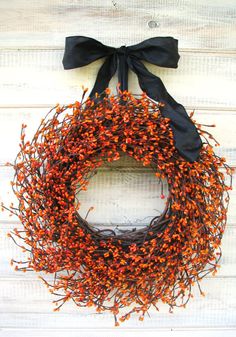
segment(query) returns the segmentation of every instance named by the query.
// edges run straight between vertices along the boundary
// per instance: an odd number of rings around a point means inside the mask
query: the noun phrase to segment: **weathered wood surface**
[[[158,334],[162,337],[189,337],[190,334],[193,337],[198,337],[200,333],[201,337],[220,337],[224,336],[231,337],[235,337],[235,330],[230,328],[222,328],[218,329],[212,328],[201,328],[193,329],[185,328],[187,329],[169,328],[165,329],[151,328],[140,327],[138,328],[119,329],[115,328],[111,329],[97,328],[90,328],[68,329],[30,329],[32,328],[24,329],[3,329],[0,333],[0,337],[43,337],[47,336],[54,337],[63,337],[67,335],[71,337],[78,337],[78,335],[88,337],[108,337],[112,336],[117,337],[128,337],[132,336],[141,337],[145,334],[146,337],[150,337],[154,336]]]
[[[106,44],[116,46],[133,44],[154,36],[173,36],[179,40],[181,58],[178,69],[168,69],[147,65],[150,70],[162,79],[170,93],[190,110],[195,109],[197,122],[209,124],[215,123],[217,127],[210,130],[222,146],[214,150],[220,155],[225,156],[230,165],[236,166],[235,124],[236,110],[235,80],[236,74],[236,5],[235,0],[155,0],[138,1],[110,0],[53,0],[49,1],[1,0],[0,5],[0,138],[1,145],[0,158],[0,201],[10,202],[14,200],[9,183],[12,178],[13,171],[4,165],[6,161],[13,161],[18,150],[21,123],[28,123],[27,134],[32,136],[45,113],[58,102],[65,104],[80,99],[82,83],[91,89],[102,60],[80,69],[64,71],[61,63],[65,36],[74,35],[84,35],[94,37]],[[201,283],[207,296],[203,299],[195,288],[196,296],[185,310],[178,310],[173,314],[168,313],[166,307],[161,306],[161,313],[152,312],[143,323],[133,318],[120,329],[113,330],[113,318],[107,314],[99,315],[88,309],[78,311],[73,305],[68,303],[60,313],[53,313],[51,301],[54,299],[34,273],[19,273],[14,271],[9,263],[11,258],[23,258],[23,254],[6,235],[9,230],[20,225],[16,218],[9,218],[5,212],[0,214],[0,337],[59,336],[65,335],[86,337],[153,336],[157,334],[164,337],[195,336],[219,337],[236,335],[236,244],[236,191],[232,190],[228,219],[228,225],[223,239],[221,267],[216,277],[209,277]],[[164,205],[160,202],[159,189],[151,172],[124,160],[117,169],[106,168],[98,173],[92,180],[88,191],[81,196],[83,213],[92,205],[96,208],[89,215],[89,221],[95,220],[109,227],[115,222],[128,226],[136,220],[136,225],[143,225],[146,216],[163,209]],[[140,92],[135,75],[130,73],[129,79],[130,89],[136,93]],[[116,197],[110,193],[110,184],[115,190]],[[117,79],[111,81],[113,91]]]
[[[1,76],[0,89],[1,93],[0,100],[0,106],[32,106],[43,104],[44,105],[53,106],[57,103],[65,104],[72,103],[76,100],[80,100],[82,84],[92,90],[98,70],[102,63],[102,60],[95,61],[91,64],[81,68],[70,70],[63,70],[62,62],[63,50],[0,50],[0,78]],[[174,96],[176,100],[189,107],[198,109],[209,108],[229,109],[234,110],[236,106],[235,86],[236,68],[236,59],[234,54],[230,53],[219,54],[211,52],[202,53],[200,50],[193,52],[182,52],[178,69],[169,69],[159,67],[145,63],[149,70],[161,78],[170,94]],[[129,89],[134,93],[141,93],[136,75],[130,72],[129,79]],[[117,77],[114,77],[111,82],[111,88],[115,92],[115,86],[117,82]]]
[[[0,305],[0,321],[5,328],[16,327],[31,328],[41,327],[48,328],[82,328],[91,327],[91,321],[93,328],[100,328],[111,327],[114,321],[112,316],[108,314],[97,314],[93,308],[88,309],[78,308],[71,302],[67,302],[60,312],[53,313],[54,305],[51,303],[54,298],[45,287],[40,280],[14,280],[0,280],[0,290],[2,301]],[[164,305],[159,305],[160,311],[156,313],[155,309],[150,311],[150,317],[147,316],[143,323],[135,319],[131,319],[124,324],[123,328],[137,327],[146,328],[189,328],[198,326],[201,327],[232,327],[235,323],[235,314],[236,306],[234,296],[236,284],[234,278],[214,278],[212,279],[206,279],[201,282],[201,286],[206,294],[205,297],[200,296],[198,288],[194,286],[193,291],[194,296],[186,309],[176,308],[173,314],[168,313],[168,307]]]
[[[164,210],[165,200],[160,198],[161,191],[161,187],[152,170],[141,167],[137,169],[136,167],[124,168],[115,167],[112,169],[101,169],[90,181],[89,186],[87,191],[80,192],[78,198],[81,203],[80,211],[82,216],[86,216],[89,208],[94,207],[94,210],[89,213],[88,220],[97,224],[103,224],[116,226],[116,224],[134,224],[138,226],[149,223],[152,217],[156,216]],[[10,181],[13,180],[14,170],[10,167],[2,167],[0,170],[0,200],[7,206],[12,202],[17,205],[17,200],[11,189]],[[236,193],[235,188],[236,177],[234,173],[233,180],[233,189],[230,193],[231,199],[228,212],[228,224],[235,224],[236,217],[235,210]],[[13,215],[10,218],[8,212],[0,212],[0,221],[4,221],[17,223],[17,217]],[[167,185],[164,183],[164,195],[167,196]],[[226,181],[229,186],[230,180],[227,175]]]
[[[1,19],[0,24],[0,46],[6,48],[20,48],[24,47],[35,48],[46,48],[63,47],[65,36],[74,35],[82,35],[91,36],[110,44],[132,44],[154,36],[173,36],[180,39],[180,48],[230,50],[235,50],[236,43],[235,22],[236,12],[234,0],[200,0],[196,1],[190,0],[135,0],[131,1],[121,0],[69,0],[44,0],[38,1],[18,0],[4,1],[0,2]]]
[[[3,165],[7,162],[13,162],[19,149],[19,142],[22,123],[27,124],[26,133],[26,138],[30,140],[36,131],[42,118],[45,117],[50,108],[49,107],[33,108],[8,108],[0,108],[0,143],[6,145],[1,148],[0,157],[0,165]],[[215,148],[216,153],[222,156],[226,157],[228,164],[232,166],[236,166],[236,149],[235,145],[236,133],[235,125],[236,121],[236,111],[226,110],[225,111],[213,109],[209,110],[199,109],[195,109],[194,119],[200,124],[215,125],[215,127],[203,127],[213,135],[220,144],[220,146]],[[189,114],[193,109],[188,109]],[[0,192],[0,198],[1,196],[1,190]]]

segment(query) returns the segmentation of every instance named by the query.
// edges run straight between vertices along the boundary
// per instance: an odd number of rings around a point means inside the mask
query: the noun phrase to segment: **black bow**
[[[170,125],[172,129],[176,148],[183,157],[190,162],[194,162],[198,159],[200,150],[202,146],[202,142],[198,132],[194,124],[189,117],[184,107],[173,99],[169,94],[160,78],[149,72],[141,61],[142,60],[162,67],[177,68],[179,59],[178,48],[178,40],[171,37],[157,37],[148,39],[138,44],[130,46],[124,46],[117,48],[107,46],[92,38],[81,36],[72,36],[66,38],[66,43],[63,61],[64,69],[71,69],[87,65],[96,60],[106,56],[106,58],[98,73],[94,86],[89,96],[92,98],[96,93],[101,94],[108,86],[118,67],[118,78],[120,85],[120,91],[128,90],[128,70],[129,68],[136,73],[141,88],[149,97],[155,101],[163,102],[164,106],[161,111],[163,116],[170,119]]]

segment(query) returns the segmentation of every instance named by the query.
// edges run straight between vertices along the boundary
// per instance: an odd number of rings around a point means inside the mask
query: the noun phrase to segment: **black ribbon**
[[[200,150],[202,146],[202,142],[198,132],[194,124],[189,117],[184,107],[173,99],[169,94],[160,78],[151,73],[144,65],[141,60],[143,60],[161,67],[177,68],[179,59],[178,48],[178,40],[171,37],[156,37],[145,40],[138,44],[130,46],[123,46],[119,48],[110,47],[103,44],[95,39],[83,36],[72,36],[66,38],[66,43],[63,61],[64,69],[71,69],[87,65],[96,60],[105,57],[105,61],[99,70],[97,76],[94,86],[89,96],[92,98],[96,93],[101,94],[109,85],[109,83],[118,68],[118,78],[121,92],[128,89],[128,70],[130,69],[137,74],[140,87],[149,97],[155,101],[165,103],[161,111],[163,116],[170,119],[170,125],[173,132],[176,149],[179,151],[180,155],[190,162],[194,162],[198,159]]]

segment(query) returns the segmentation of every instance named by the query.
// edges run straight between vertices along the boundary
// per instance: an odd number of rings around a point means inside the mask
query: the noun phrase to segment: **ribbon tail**
[[[142,90],[152,99],[159,102],[163,102],[165,105],[161,110],[163,116],[170,119],[170,125],[172,129],[176,148],[182,157],[183,157],[190,162],[194,162],[198,159],[200,150],[202,146],[202,142],[199,134],[194,124],[191,120],[183,106],[175,101],[169,94],[160,78],[149,72],[142,62],[136,59],[132,59],[129,63],[130,68],[135,72],[138,78],[139,84]]]
[[[108,86],[111,79],[114,75],[116,71],[117,67],[117,62],[114,54],[108,56],[103,64],[99,70],[97,76],[94,86],[88,97],[93,98],[95,95],[97,93],[102,96],[102,94]]]

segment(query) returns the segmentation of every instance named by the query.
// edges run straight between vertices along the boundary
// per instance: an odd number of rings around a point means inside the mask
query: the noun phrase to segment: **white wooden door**
[[[102,60],[82,68],[68,71],[63,70],[62,60],[65,37],[71,35],[84,35],[96,38],[102,42],[116,47],[137,43],[147,38],[157,36],[172,36],[178,39],[181,57],[178,69],[168,69],[147,65],[150,70],[162,78],[170,93],[190,111],[195,108],[197,121],[204,123],[215,123],[217,127],[212,131],[222,145],[216,151],[225,157],[231,166],[236,167],[236,48],[236,0],[230,0],[89,0],[0,0],[0,199],[6,203],[14,200],[10,186],[13,171],[4,164],[15,159],[22,121],[28,125],[27,132],[30,137],[47,111],[58,102],[71,103],[80,98],[82,84],[91,88]],[[20,258],[23,254],[6,235],[9,230],[20,225],[16,218],[10,218],[5,211],[0,214],[0,336],[53,336],[60,337],[65,335],[90,337],[99,336],[161,336],[165,337],[206,336],[236,336],[236,189],[231,194],[228,224],[223,241],[223,256],[220,270],[216,277],[208,277],[201,283],[206,296],[202,298],[197,289],[193,290],[195,296],[185,309],[176,309],[172,315],[164,305],[159,312],[151,311],[149,316],[142,322],[133,317],[119,328],[114,328],[113,317],[108,314],[98,314],[92,309],[79,310],[71,303],[66,304],[60,312],[53,312],[52,297],[34,272],[23,274],[14,271],[10,265],[11,258]],[[142,225],[142,219],[151,214],[160,211],[163,206],[158,200],[158,189],[149,171],[145,173],[131,161],[122,161],[115,170],[105,168],[91,183],[91,189],[83,195],[84,212],[91,206],[95,207],[89,219],[102,219],[109,227],[116,223]],[[129,88],[135,93],[140,92],[134,75],[130,73]],[[116,83],[116,77],[111,84],[112,89]],[[130,200],[135,200],[129,210]],[[110,192],[111,183],[114,192]],[[100,203],[102,193],[104,200]]]

